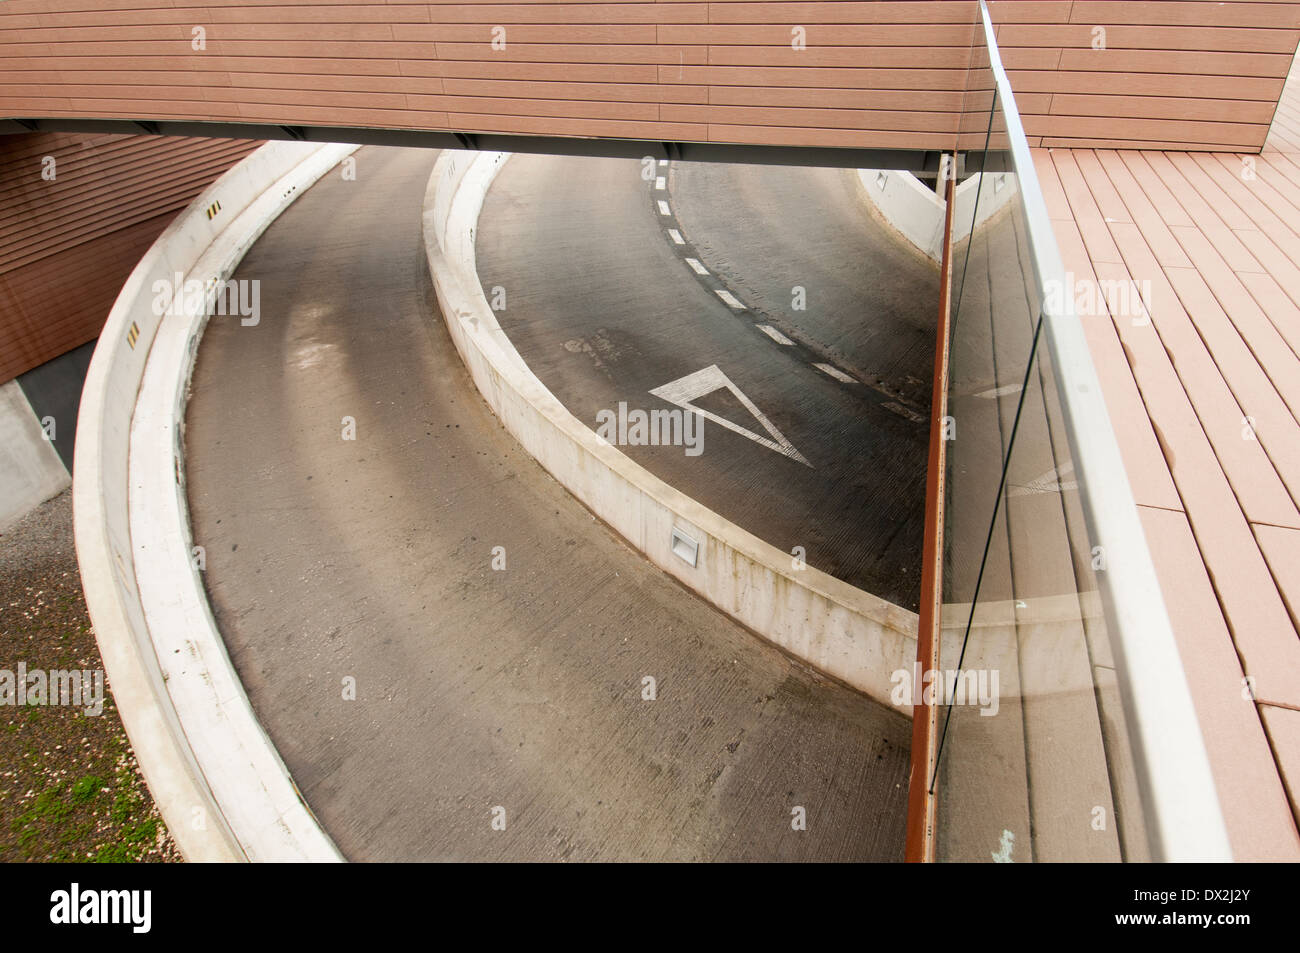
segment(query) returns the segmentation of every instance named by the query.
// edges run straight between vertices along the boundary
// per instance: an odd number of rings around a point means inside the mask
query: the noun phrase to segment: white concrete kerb
[[[199,571],[193,564],[181,440],[189,379],[208,310],[188,307],[180,314],[157,315],[153,307],[152,282],[179,274],[205,283],[228,278],[251,245],[288,204],[358,147],[274,142],[255,151],[210,187],[165,231],[130,276],[111,313],[87,377],[78,430],[78,470],[73,488],[77,547],[89,609],[117,705],[154,799],[183,853],[189,860],[335,861],[343,859],[307,807],[249,704],[213,619]],[[219,200],[224,217],[217,223],[205,210]]]

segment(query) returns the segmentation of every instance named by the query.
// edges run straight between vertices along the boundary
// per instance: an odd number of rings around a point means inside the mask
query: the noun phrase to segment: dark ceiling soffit
[[[771,146],[748,144],[682,142],[385,129],[354,127],[325,127],[160,120],[46,119],[12,118],[0,120],[0,135],[39,132],[80,132],[135,135],[145,132],[156,135],[271,140],[292,140],[443,149],[464,149],[541,154],[640,159],[647,156],[683,161],[799,166],[908,170],[921,177],[935,177],[942,153],[932,150]],[[966,153],[967,171],[974,156],[979,167],[978,154]]]

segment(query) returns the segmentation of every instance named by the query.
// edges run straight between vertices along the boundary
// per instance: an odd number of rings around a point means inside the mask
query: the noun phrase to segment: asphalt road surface
[[[253,247],[234,277],[261,281],[261,321],[255,328],[214,318],[199,349],[185,436],[189,499],[196,541],[207,550],[206,584],[220,630],[253,705],[310,806],[347,857],[354,860],[901,859],[910,724],[904,717],[814,673],[712,609],[648,563],[575,501],[520,449],[478,396],[437,314],[420,235],[420,206],[434,154],[367,147],[358,153],[356,182],[332,173],[298,199]]]
[[[477,240],[479,276],[501,323],[527,364],[573,414],[595,430],[604,413],[693,408],[707,412],[701,453],[680,445],[621,445],[631,458],[718,513],[817,568],[913,611],[919,600],[928,409],[938,271],[871,217],[846,171],[517,155],[501,170],[484,204]]]

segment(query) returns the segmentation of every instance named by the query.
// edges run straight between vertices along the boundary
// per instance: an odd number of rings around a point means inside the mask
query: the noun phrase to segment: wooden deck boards
[[[1077,282],[1134,282],[1142,295],[1135,314],[1112,298],[1104,313],[1082,316],[1199,710],[1236,857],[1243,860],[1300,859],[1300,514],[1300,73],[1293,68],[1262,154],[1254,156],[1181,152],[1037,149],[1035,161],[1067,270]]]

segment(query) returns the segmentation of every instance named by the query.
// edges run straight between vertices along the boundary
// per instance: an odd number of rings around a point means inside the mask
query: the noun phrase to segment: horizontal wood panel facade
[[[971,0],[904,2],[775,2],[771,0],[469,3],[314,0],[247,0],[206,7],[178,0],[9,0],[0,5],[0,115],[25,118],[181,119],[469,132],[494,132],[807,145],[843,142],[863,147],[947,146],[962,128],[977,7]],[[1068,0],[997,0],[991,7],[1031,144],[1095,141],[1105,145],[1258,151],[1300,37],[1300,2],[1080,2]],[[202,27],[202,49],[194,49],[194,30]]]
[[[195,139],[54,133],[0,137],[0,383],[11,379],[96,337],[117,295],[133,267],[173,217],[210,183],[260,144],[249,140]]]

